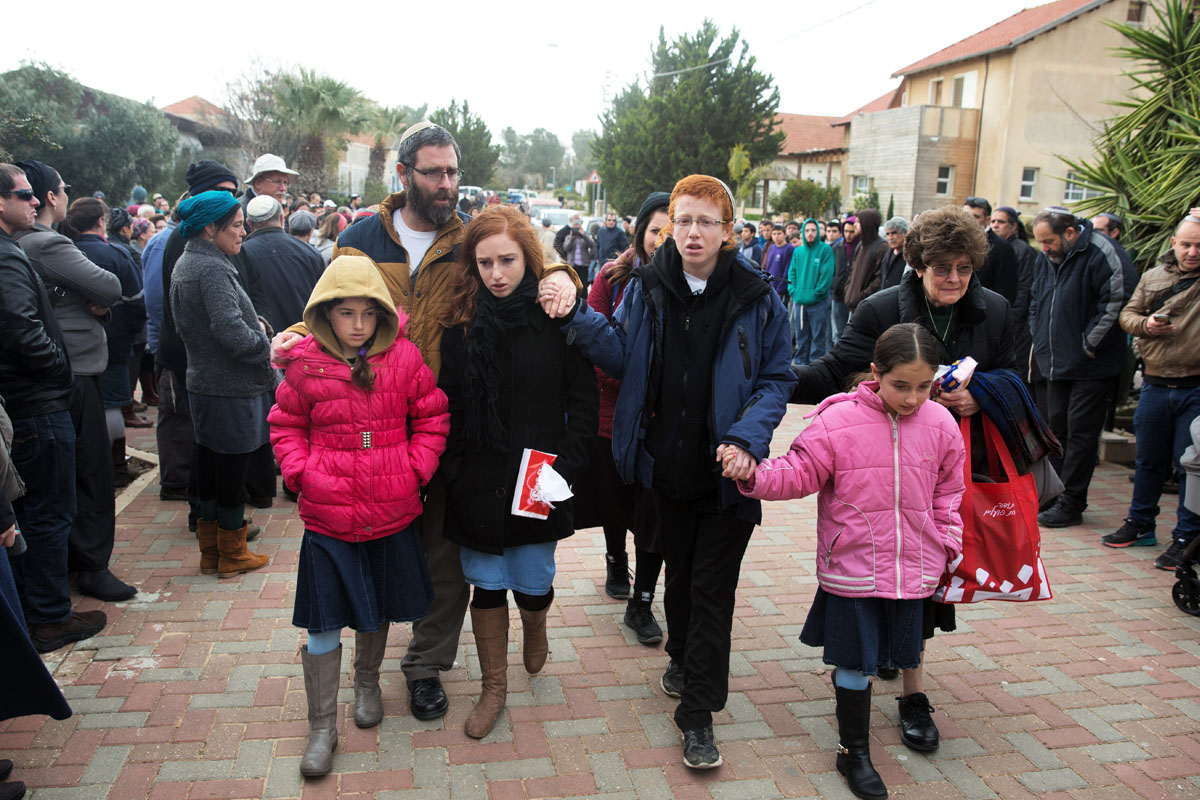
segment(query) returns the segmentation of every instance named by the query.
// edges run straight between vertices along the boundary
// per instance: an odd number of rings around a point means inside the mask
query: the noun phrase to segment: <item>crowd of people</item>
[[[1134,336],[1144,368],[1135,424],[1138,452],[1129,517],[1105,546],[1152,545],[1162,486],[1176,474],[1200,407],[1200,208],[1182,217],[1160,265],[1137,276],[1114,214],[1086,220],[1056,206],[1035,215],[1027,231],[1018,211],[981,199],[885,221],[870,207],[841,219],[734,221],[733,195],[720,179],[694,174],[649,195],[631,220],[609,213],[594,237],[573,217],[555,234],[512,205],[459,208],[460,148],[448,131],[425,121],[407,129],[398,146],[399,191],[369,209],[289,192],[298,174],[276,155],[262,154],[245,181],[214,160],[190,165],[187,194],[174,206],[138,187],[128,208],[109,209],[99,196],[70,200],[71,187],[53,167],[36,161],[0,165],[0,386],[12,432],[0,463],[7,499],[0,503],[0,606],[25,632],[9,638],[35,690],[0,713],[71,713],[36,657],[102,631],[105,613],[71,609],[71,574],[81,593],[117,602],[137,592],[111,572],[117,487],[129,480],[124,428],[147,424],[133,396],[157,407],[160,499],[188,503],[200,573],[227,580],[268,565],[246,506],[269,507],[281,485],[303,522],[292,624],[308,631],[300,651],[311,729],[299,770],[309,778],[329,773],[338,743],[337,708],[343,628],[354,630],[354,724],[372,728],[383,718],[379,677],[390,624],[413,625],[402,667],[413,717],[436,720],[451,704],[440,675],[453,667],[468,611],[482,680],[463,732],[483,739],[502,715],[508,690],[509,592],[520,616],[522,667],[533,675],[546,665],[557,543],[580,529],[603,528],[607,594],[626,601],[624,624],[647,647],[665,639],[651,606],[663,567],[666,662],[658,685],[674,699],[685,765],[701,770],[722,764],[712,725],[728,696],[732,623],[740,566],[765,501],[818,494],[816,594],[800,639],[833,665],[840,771],[858,798],[888,796],[868,752],[871,679],[900,679],[900,740],[916,751],[936,751],[940,738],[923,685],[924,640],[955,627],[954,607],[931,597],[962,546],[963,461],[983,448],[982,418],[997,424],[1021,472],[1036,475],[1043,526],[1080,524],[1102,431]],[[814,404],[813,420],[782,458],[767,458],[773,434],[790,403]],[[1173,569],[1200,523],[1181,481],[1177,525],[1157,566]],[[930,396],[936,369],[968,356],[977,363],[969,383]]]

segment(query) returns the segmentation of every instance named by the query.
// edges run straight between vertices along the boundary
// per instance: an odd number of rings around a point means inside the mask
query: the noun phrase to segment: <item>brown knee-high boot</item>
[[[546,620],[549,606],[538,611],[529,611],[525,609],[519,609],[522,622],[523,634],[523,661],[526,671],[531,674],[536,674],[543,668],[548,656],[548,642],[546,632]]]
[[[305,684],[310,730],[305,752],[300,763],[300,772],[307,777],[318,777],[326,774],[331,770],[333,753],[337,745],[337,698],[341,665],[341,645],[336,650],[319,655],[310,655],[306,646],[301,648],[301,658]]]
[[[385,622],[381,626],[380,630],[372,633],[356,633],[355,642],[354,673],[354,684],[355,694],[354,717],[356,726],[360,728],[369,728],[379,724],[383,716],[381,693],[379,684],[381,663],[384,657],[389,628],[389,624]]]
[[[476,642],[482,678],[482,688],[480,696],[465,722],[464,729],[467,735],[479,740],[490,732],[506,703],[507,685],[507,647],[509,623],[509,608],[505,605],[497,608],[483,609],[470,606],[474,637]]]
[[[200,570],[202,574],[212,574],[218,571],[219,558],[218,553],[218,522],[214,520],[202,520],[197,520],[197,533],[201,555],[200,564]]]
[[[238,574],[258,569],[269,564],[269,556],[256,554],[248,550],[246,542],[247,527],[244,523],[239,530],[218,529],[217,540],[219,560],[218,567],[218,578],[232,577]]]

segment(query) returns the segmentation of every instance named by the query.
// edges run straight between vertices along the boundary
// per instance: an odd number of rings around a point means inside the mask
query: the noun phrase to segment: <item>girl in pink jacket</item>
[[[311,333],[283,355],[285,375],[269,417],[272,444],[286,484],[299,493],[298,508],[305,527],[300,551],[293,625],[308,629],[307,645],[301,648],[311,734],[299,770],[308,777],[329,773],[337,741],[336,724],[342,627],[356,630],[354,672],[356,726],[376,726],[383,716],[378,677],[390,623],[415,620],[426,615],[433,592],[415,521],[422,511],[420,491],[436,471],[449,429],[448,402],[416,346],[404,337],[405,315],[396,309],[375,263],[366,257],[341,256],[333,260],[315,286],[302,318]]]
[[[961,433],[950,412],[936,403],[926,403],[939,359],[938,343],[928,329],[908,322],[891,327],[878,338],[871,367],[874,379],[860,384],[856,391],[829,397],[811,415],[814,421],[796,438],[786,456],[764,460],[739,488],[750,497],[772,500],[796,499],[819,491],[816,566],[819,588],[799,639],[806,644],[824,648],[823,660],[835,667],[836,714],[841,740],[836,765],[858,798],[886,798],[887,790],[871,763],[868,744],[871,687],[868,678],[882,667],[913,669],[920,663],[922,640],[922,599],[933,594],[949,562],[961,551],[961,519],[958,511],[964,489],[963,467],[965,455]]]

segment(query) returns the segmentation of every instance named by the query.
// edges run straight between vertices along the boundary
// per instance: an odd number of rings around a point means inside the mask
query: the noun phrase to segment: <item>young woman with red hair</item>
[[[470,611],[482,677],[482,694],[465,722],[466,734],[481,739],[492,729],[506,702],[509,613],[506,592],[511,590],[522,619],[524,667],[531,674],[541,670],[547,657],[546,618],[553,596],[555,542],[573,534],[571,501],[556,502],[545,520],[510,513],[525,448],[557,455],[552,468],[571,484],[584,472],[598,424],[596,380],[591,365],[569,345],[535,300],[543,266],[542,248],[533,229],[516,208],[492,205],[469,225],[460,252],[442,340],[442,366],[438,381],[448,398],[452,425],[440,470],[449,491],[444,536],[459,546],[464,576],[473,587]]]

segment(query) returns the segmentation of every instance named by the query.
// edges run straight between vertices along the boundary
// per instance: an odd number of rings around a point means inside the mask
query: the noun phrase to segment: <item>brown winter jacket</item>
[[[1144,272],[1129,301],[1120,312],[1119,321],[1123,330],[1137,337],[1137,344],[1145,363],[1146,374],[1162,378],[1180,378],[1200,376],[1200,281],[1196,281],[1191,287],[1169,298],[1158,307],[1162,297],[1174,284],[1186,278],[1196,276],[1197,272],[1183,273],[1172,250],[1158,260],[1157,266]],[[1168,313],[1177,332],[1167,336],[1150,336],[1147,330],[1152,313]]]

